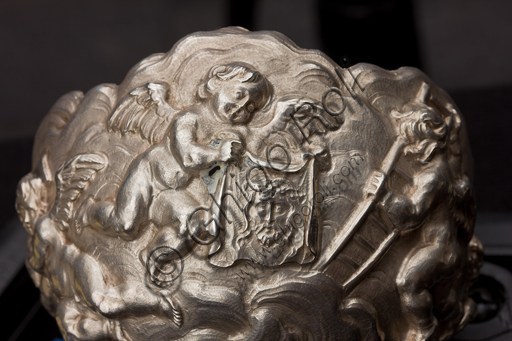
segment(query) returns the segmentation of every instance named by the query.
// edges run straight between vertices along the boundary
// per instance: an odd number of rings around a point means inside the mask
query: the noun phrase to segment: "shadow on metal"
[[[512,339],[512,304],[511,300],[512,288],[512,273],[508,270],[500,266],[487,262],[485,262],[480,272],[479,278],[472,289],[470,295],[476,302],[478,309],[477,315],[474,320],[455,337],[452,341],[508,341]]]

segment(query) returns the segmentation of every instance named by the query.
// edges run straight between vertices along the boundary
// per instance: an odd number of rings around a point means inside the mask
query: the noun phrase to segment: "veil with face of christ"
[[[308,160],[301,169],[291,172],[283,172],[254,163],[247,158],[239,167],[232,165],[226,170],[223,194],[219,196],[217,202],[221,207],[220,218],[221,226],[219,237],[220,247],[210,257],[210,262],[215,265],[225,267],[229,266],[239,259],[249,260],[265,266],[277,266],[284,263],[293,262],[301,264],[309,263],[314,259],[316,231],[311,228],[315,226],[313,198],[314,180],[314,159]]]

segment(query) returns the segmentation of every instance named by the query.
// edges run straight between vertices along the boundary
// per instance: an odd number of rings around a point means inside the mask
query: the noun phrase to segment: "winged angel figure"
[[[217,162],[225,162],[238,159],[244,150],[244,144],[239,134],[229,134],[233,139],[218,139],[220,132],[245,124],[261,108],[265,105],[271,94],[271,89],[267,80],[258,72],[240,64],[216,65],[211,69],[206,82],[198,88],[198,97],[202,99],[197,105],[178,112],[167,103],[170,91],[169,85],[162,83],[149,83],[133,90],[115,109],[108,120],[108,130],[124,134],[135,133],[153,145],[133,161],[129,168],[127,177],[119,189],[115,203],[106,201],[94,202],[91,197],[81,211],[81,225],[89,225],[97,229],[129,239],[136,238],[143,222],[147,221],[150,204],[155,195],[164,190],[173,190],[172,214],[167,218],[179,222],[179,234],[184,235],[187,231],[187,219],[200,204],[189,192],[183,190],[190,181],[193,175]],[[215,131],[213,127],[220,127],[220,131]]]

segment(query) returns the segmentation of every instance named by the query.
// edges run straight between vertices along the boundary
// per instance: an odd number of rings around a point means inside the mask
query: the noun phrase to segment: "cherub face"
[[[258,83],[242,83],[235,79],[226,81],[222,81],[218,91],[213,95],[213,107],[217,114],[228,120],[233,124],[242,124],[250,120],[252,114],[260,108],[263,101],[263,96],[260,84]]]

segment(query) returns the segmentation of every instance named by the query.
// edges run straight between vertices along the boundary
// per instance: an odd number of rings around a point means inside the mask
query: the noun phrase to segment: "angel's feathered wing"
[[[134,89],[124,98],[119,103],[109,118],[107,125],[109,131],[119,132],[124,135],[129,133],[138,134],[144,139],[153,144],[160,142],[163,138],[171,123],[172,115],[178,111],[174,109],[167,103],[170,93],[170,88],[168,84],[164,83],[148,83]]]
[[[60,226],[63,230],[69,228],[74,211],[75,204],[83,192],[95,177],[96,173],[104,169],[107,164],[107,159],[104,155],[98,154],[80,154],[70,159],[57,171],[55,176],[57,192],[55,203],[52,213],[55,219],[60,222]]]

